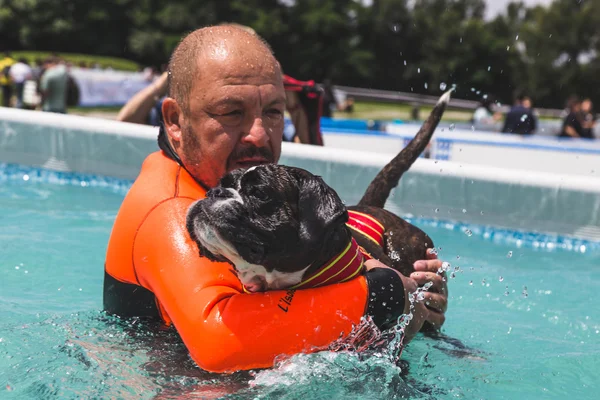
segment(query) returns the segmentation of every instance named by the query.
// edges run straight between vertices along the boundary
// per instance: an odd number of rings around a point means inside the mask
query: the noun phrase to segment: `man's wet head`
[[[163,114],[169,141],[188,171],[198,180],[209,187],[215,186],[225,173],[234,169],[278,161],[280,154],[284,123],[285,97],[281,70],[269,47],[257,36],[239,27],[224,25],[199,29],[186,36],[173,53],[169,66],[170,75],[169,96],[163,103]]]

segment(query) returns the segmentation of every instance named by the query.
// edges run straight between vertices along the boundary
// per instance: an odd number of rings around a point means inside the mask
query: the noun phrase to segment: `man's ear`
[[[171,140],[177,143],[181,141],[182,134],[182,130],[181,121],[182,112],[181,108],[175,99],[168,97],[163,100],[161,111],[162,109],[164,127],[168,135]]]
[[[298,202],[298,219],[300,226],[300,239],[304,242],[312,242],[318,240],[323,240],[328,236],[333,233],[338,226],[345,224],[348,220],[348,215],[346,207],[335,191],[325,183],[321,177],[315,176],[302,169],[294,168],[294,174],[298,182],[299,197]]]

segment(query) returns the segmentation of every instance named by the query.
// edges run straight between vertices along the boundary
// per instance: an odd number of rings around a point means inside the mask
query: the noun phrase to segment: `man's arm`
[[[575,138],[579,138],[580,136],[574,128],[570,125],[565,125],[564,132],[569,136]]]
[[[156,81],[134,95],[121,109],[117,117],[118,121],[128,122],[142,124],[146,124],[149,113],[159,99],[166,94],[168,81],[168,72],[164,72]]]
[[[405,310],[405,294],[403,281],[395,271],[379,268],[368,277],[360,277],[345,283],[292,292],[284,291],[244,294],[237,276],[229,264],[212,262],[199,256],[197,247],[185,229],[185,216],[190,201],[186,199],[173,199],[155,208],[139,229],[134,246],[134,265],[140,284],[149,289],[157,296],[164,319],[172,321],[197,364],[203,369],[214,372],[270,367],[277,355],[290,355],[326,347],[340,337],[342,331],[346,336],[368,311],[379,326],[390,326]],[[369,279],[378,284],[369,284]]]

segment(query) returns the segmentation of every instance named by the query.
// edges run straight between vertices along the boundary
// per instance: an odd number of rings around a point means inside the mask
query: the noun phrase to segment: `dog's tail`
[[[415,136],[402,151],[389,162],[379,173],[373,180],[358,204],[360,206],[370,206],[383,208],[387,200],[392,189],[397,186],[404,172],[406,172],[426,148],[443,114],[450,99],[451,89],[442,95],[434,108]]]

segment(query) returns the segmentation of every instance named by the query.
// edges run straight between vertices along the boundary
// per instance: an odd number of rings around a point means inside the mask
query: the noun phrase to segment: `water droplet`
[[[23,177],[24,182],[25,181],[29,181],[30,179],[29,175],[25,174]]]
[[[458,261],[460,259],[460,255],[457,255],[456,258]]]
[[[513,252],[511,251],[510,250],[507,254],[507,258],[511,258],[513,256]]]
[[[15,269],[18,270],[21,268],[19,266],[15,266]]]
[[[472,124],[471,130],[474,131],[475,131],[475,128]]]
[[[439,208],[437,208],[434,210],[436,214],[437,213],[439,212]]]
[[[447,87],[447,84],[445,82],[441,82],[440,85],[440,90],[445,91]]]
[[[509,51],[510,50],[510,46],[507,46],[506,50]]]
[[[484,211],[481,211],[480,214],[483,215],[484,215]]]
[[[481,281],[482,286],[486,284],[486,280],[484,279],[482,279],[482,283]]]
[[[441,274],[449,270],[451,266],[451,264],[447,262],[443,262],[441,267],[440,268],[437,272],[439,274]],[[432,282],[427,282],[430,283],[432,284]]]
[[[454,131],[455,127],[455,124],[453,123],[451,123],[449,127],[450,132],[451,131]]]
[[[502,276],[499,276],[499,280],[501,283],[504,279]]]
[[[407,61],[405,59],[404,61],[404,65],[406,66],[407,65]]]
[[[515,40],[518,40],[519,39],[519,35],[516,35]]]
[[[468,229],[465,231],[465,234],[470,237],[473,235],[472,231]]]
[[[525,122],[523,121],[527,120],[528,117],[527,114],[523,114],[525,115],[522,115],[521,120],[521,122]]]
[[[421,71],[419,67],[418,69],[418,73],[422,72]]]
[[[487,68],[488,72],[491,71],[491,66],[488,66],[488,70]]]
[[[462,213],[466,213],[467,211],[467,210],[463,208],[462,211]]]
[[[473,285],[473,281],[471,281],[473,280],[469,281],[469,285],[473,286],[471,285]]]

